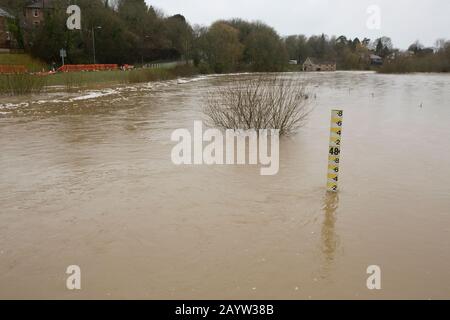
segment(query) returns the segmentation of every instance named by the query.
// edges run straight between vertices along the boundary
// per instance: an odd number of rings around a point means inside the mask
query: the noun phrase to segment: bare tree
[[[253,129],[257,130],[262,129],[280,129],[280,135],[288,135],[293,133],[304,124],[308,116],[312,110],[309,106],[309,96],[306,84],[298,80],[292,80],[283,79],[278,76],[269,76],[265,75],[257,78],[243,79],[226,86],[217,88],[209,93],[206,105],[204,109],[204,113],[211,121],[213,125],[226,129],[239,129],[248,130]]]

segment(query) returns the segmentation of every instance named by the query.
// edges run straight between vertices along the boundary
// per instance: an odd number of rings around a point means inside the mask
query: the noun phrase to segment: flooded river
[[[195,120],[201,120],[204,97],[210,89],[250,75],[211,77],[68,94],[47,94],[37,97],[0,99],[0,298],[201,299],[324,299],[400,298],[441,299],[450,297],[450,75],[381,75],[364,72],[339,72],[333,73],[287,74],[282,76],[305,78],[314,92],[313,111],[307,124],[296,135],[281,140],[279,175],[261,177],[258,166],[175,166],[171,160],[171,133],[178,128],[192,128]],[[326,194],[330,109],[341,108],[345,111],[340,190],[337,195]],[[82,269],[82,291],[66,290],[66,267],[77,264]],[[368,291],[366,268],[376,264],[382,269],[382,290]]]

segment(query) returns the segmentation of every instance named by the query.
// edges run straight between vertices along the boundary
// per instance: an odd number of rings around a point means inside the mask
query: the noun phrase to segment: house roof
[[[35,0],[30,4],[25,7],[28,8],[39,9],[43,9],[47,8],[49,9],[53,8],[52,0]]]
[[[3,10],[0,6],[0,17],[5,17],[9,18],[14,19],[15,17],[9,13],[4,9]]]

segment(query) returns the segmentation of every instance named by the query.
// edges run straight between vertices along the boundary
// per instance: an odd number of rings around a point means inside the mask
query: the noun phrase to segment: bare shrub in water
[[[280,129],[280,135],[288,135],[293,133],[304,124],[311,111],[309,104],[309,95],[305,83],[295,80],[289,80],[274,76],[260,76],[262,77],[245,80],[240,80],[224,87],[221,87],[209,93],[207,103],[204,109],[204,113],[211,121],[213,125],[226,129],[243,129],[247,130],[254,129]]]

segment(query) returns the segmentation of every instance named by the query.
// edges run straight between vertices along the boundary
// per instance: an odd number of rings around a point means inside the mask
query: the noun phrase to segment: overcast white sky
[[[249,20],[261,20],[276,28],[281,35],[301,34],[310,35],[324,33],[330,35],[345,35],[353,38],[357,36],[361,38],[365,36],[374,39],[383,35],[391,37],[395,46],[404,50],[417,39],[427,46],[434,46],[435,40],[441,38],[450,39],[450,0],[444,0],[145,0],[149,4],[161,9],[167,14],[183,14],[191,24],[208,25],[219,19],[237,17]],[[370,5],[378,5],[381,10],[381,30],[372,30],[367,27],[367,21],[369,17],[367,10]]]

